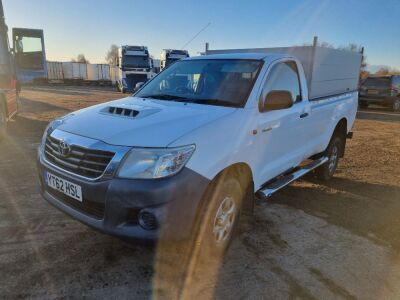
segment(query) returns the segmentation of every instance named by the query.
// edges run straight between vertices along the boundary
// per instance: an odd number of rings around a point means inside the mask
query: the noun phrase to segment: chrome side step
[[[258,198],[265,199],[269,198],[274,193],[289,184],[310,172],[311,171],[320,166],[328,161],[328,157],[322,157],[302,167],[291,173],[284,175],[276,180],[266,184],[266,185],[256,192],[256,195]]]

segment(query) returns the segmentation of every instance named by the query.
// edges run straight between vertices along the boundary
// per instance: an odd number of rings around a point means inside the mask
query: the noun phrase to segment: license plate
[[[366,93],[376,95],[378,94],[378,90],[368,90],[368,92]]]
[[[82,190],[81,186],[77,185],[59,177],[47,172],[46,171],[45,177],[46,175],[46,182],[49,187],[54,189],[72,198],[81,202],[83,201],[82,194]]]

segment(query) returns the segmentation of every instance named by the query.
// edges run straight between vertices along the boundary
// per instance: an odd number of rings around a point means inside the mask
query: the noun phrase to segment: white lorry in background
[[[199,255],[222,254],[229,243],[240,214],[251,214],[255,198],[264,199],[296,179],[313,170],[318,178],[325,181],[332,177],[345,150],[346,139],[352,136],[351,130],[356,116],[358,94],[357,90],[361,59],[360,53],[314,46],[207,51],[207,55],[180,60],[170,66],[130,97],[77,111],[51,123],[45,131],[39,151],[38,167],[43,196],[46,200],[73,217],[90,226],[107,233],[130,238],[149,239],[193,237]]]
[[[118,64],[117,62],[118,72],[117,77],[116,86],[119,91],[123,93],[128,92],[132,92],[135,90],[136,84],[145,82],[154,77],[156,74],[153,69],[153,62],[149,54],[147,47],[143,46],[132,46],[127,45],[121,46],[118,50]]]
[[[190,57],[189,56],[189,54],[187,50],[164,49],[161,53],[160,58],[160,66],[161,70],[162,70],[171,64],[179,60]]]

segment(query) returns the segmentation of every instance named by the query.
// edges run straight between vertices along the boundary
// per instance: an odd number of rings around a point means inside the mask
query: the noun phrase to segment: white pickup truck
[[[161,237],[184,238],[200,232],[204,247],[210,251],[223,251],[227,246],[240,214],[251,214],[255,198],[265,198],[289,183],[312,170],[323,180],[331,178],[345,150],[346,138],[350,136],[357,109],[357,86],[361,57],[359,53],[310,46],[306,47],[215,51],[220,53],[188,58],[175,63],[148,82],[133,96],[80,110],[52,122],[45,131],[38,155],[38,171],[44,198],[67,214],[88,225],[107,233],[128,238],[156,240]]]

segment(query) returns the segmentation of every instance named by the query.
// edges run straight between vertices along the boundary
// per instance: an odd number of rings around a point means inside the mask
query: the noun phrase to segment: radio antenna
[[[196,37],[200,35],[200,33],[202,33],[205,29],[211,25],[211,22],[208,23],[197,33],[185,44],[181,47],[181,51],[182,50],[193,41]]]

